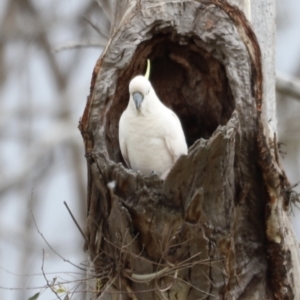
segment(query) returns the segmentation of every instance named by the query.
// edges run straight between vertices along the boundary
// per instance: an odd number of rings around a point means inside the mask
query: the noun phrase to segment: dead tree
[[[300,299],[298,258],[287,216],[291,193],[287,179],[279,164],[276,139],[267,132],[267,124],[262,121],[262,106],[264,102],[261,51],[255,35],[243,13],[225,1],[212,0],[160,2],[156,0],[130,1],[117,1],[113,11],[112,32],[108,45],[95,66],[90,93],[80,125],[85,144],[88,170],[88,208],[85,246],[89,254],[92,268],[90,274],[96,279],[89,284],[91,299]],[[155,175],[146,177],[125,167],[118,143],[118,121],[129,100],[128,84],[135,75],[144,73],[148,57],[152,64],[150,79],[160,99],[175,111],[181,120],[189,147],[188,155],[180,158],[164,182]]]

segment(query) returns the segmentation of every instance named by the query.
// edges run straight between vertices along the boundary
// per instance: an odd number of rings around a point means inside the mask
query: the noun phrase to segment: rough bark
[[[93,297],[100,299],[291,299],[297,299],[293,266],[291,262],[291,247],[284,242],[290,231],[286,227],[286,215],[288,207],[288,183],[278,163],[278,153],[273,140],[266,137],[261,117],[263,98],[261,55],[256,37],[242,12],[224,1],[211,0],[193,1],[128,1],[113,13],[118,21],[113,23],[111,38],[94,70],[90,94],[80,125],[85,144],[88,168],[88,192],[87,241],[85,246],[89,253],[93,268],[90,274],[96,277]],[[189,154],[179,159],[164,182],[155,175],[147,177],[126,168],[122,159],[118,143],[118,121],[129,100],[128,83],[135,75],[144,73],[147,57],[152,61],[151,81],[160,99],[175,111],[181,120],[189,147]]]

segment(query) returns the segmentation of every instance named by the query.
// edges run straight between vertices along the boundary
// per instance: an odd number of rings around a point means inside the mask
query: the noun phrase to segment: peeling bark
[[[297,299],[294,274],[292,249],[286,243],[287,230],[286,225],[286,190],[289,185],[277,159],[277,150],[267,134],[261,120],[261,109],[263,101],[262,86],[261,54],[256,37],[243,14],[238,8],[217,0],[159,2],[160,1],[124,1],[121,8],[114,13],[119,23],[113,22],[111,38],[106,49],[96,64],[92,78],[91,91],[80,125],[85,144],[88,168],[88,210],[85,249],[89,252],[92,268],[91,272],[96,278],[93,297],[101,299]],[[127,105],[129,97],[128,88],[129,82],[135,75],[144,73],[147,57],[152,61],[151,81],[160,99],[178,115],[182,123],[189,147],[189,154],[179,159],[165,180],[161,181],[156,175],[146,177],[125,167],[118,144],[118,122],[121,114]]]

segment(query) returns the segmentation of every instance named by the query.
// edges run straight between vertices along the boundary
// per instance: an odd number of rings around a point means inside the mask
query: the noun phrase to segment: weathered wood
[[[264,127],[268,126],[270,130],[270,135],[276,134],[277,130],[276,128],[277,124],[276,108],[275,77],[275,50],[276,46],[275,44],[276,26],[275,22],[276,8],[276,1],[272,0],[258,0],[256,1],[251,1],[251,17],[250,22],[256,34],[262,53],[262,57],[263,87],[263,94],[264,98],[262,110],[262,118],[265,123]]]
[[[211,0],[193,1],[133,1],[127,0],[118,11],[115,0],[113,13],[118,21],[113,23],[112,35],[108,45],[95,68],[92,80],[91,91],[80,126],[85,143],[89,174],[88,183],[87,249],[94,268],[92,273],[97,277],[94,296],[103,299],[291,299],[297,295],[294,286],[292,265],[287,263],[290,250],[285,243],[284,227],[277,227],[286,216],[286,190],[288,183],[276,160],[277,148],[270,148],[270,139],[265,137],[261,114],[263,92],[260,48],[251,27],[241,11],[224,1]],[[146,177],[124,167],[118,143],[118,121],[129,100],[128,85],[131,78],[144,72],[147,57],[152,61],[151,81],[161,100],[175,111],[181,120],[190,149],[188,155],[180,158],[165,180],[161,181],[156,175]]]
[[[250,21],[257,36],[258,41],[260,45],[262,56],[263,90],[262,115],[261,119],[263,123],[262,127],[267,140],[265,146],[269,148],[272,163],[268,164],[268,171],[264,170],[264,177],[268,173],[271,177],[270,170],[272,170],[273,180],[271,185],[266,184],[271,200],[268,204],[266,219],[268,239],[271,243],[268,248],[268,254],[271,276],[271,281],[273,284],[273,292],[278,299],[292,297],[296,299],[300,298],[300,285],[295,283],[300,282],[299,245],[294,233],[286,210],[288,206],[286,202],[291,196],[287,191],[289,184],[286,180],[284,172],[281,171],[277,150],[274,146],[277,142],[277,132],[276,128],[277,124],[276,107],[275,78],[275,45],[276,23],[275,25],[276,4],[274,0],[259,0],[257,1],[251,1],[251,16]],[[281,243],[278,245],[272,243],[277,235],[275,231],[280,232]],[[292,288],[293,292],[287,292],[287,290]],[[273,178],[275,173],[277,175],[277,179]],[[274,228],[280,228],[280,230],[274,230]],[[273,183],[277,181],[277,186]]]

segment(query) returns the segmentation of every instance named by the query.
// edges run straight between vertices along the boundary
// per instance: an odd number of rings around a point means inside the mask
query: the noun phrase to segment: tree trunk
[[[114,1],[111,38],[94,70],[90,94],[80,125],[85,144],[88,168],[88,206],[86,244],[91,263],[89,275],[95,279],[89,282],[89,299],[300,299],[297,283],[299,279],[298,258],[288,217],[290,191],[288,182],[279,165],[276,141],[270,134],[262,116],[262,108],[266,103],[260,48],[254,32],[240,9],[223,1],[214,0],[161,2],[156,0],[126,1]],[[146,177],[125,167],[118,144],[118,121],[129,100],[128,84],[135,75],[144,73],[147,57],[152,61],[150,80],[160,99],[175,111],[181,120],[189,147],[189,154],[180,158],[164,182],[155,175]]]

